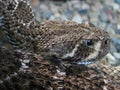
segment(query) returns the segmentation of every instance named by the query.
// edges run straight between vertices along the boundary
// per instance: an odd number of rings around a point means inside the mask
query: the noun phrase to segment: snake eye
[[[91,39],[87,39],[86,41],[85,39],[85,44],[88,46],[92,46],[93,45],[93,41]]]
[[[104,42],[105,44],[109,44],[110,40],[105,40]]]

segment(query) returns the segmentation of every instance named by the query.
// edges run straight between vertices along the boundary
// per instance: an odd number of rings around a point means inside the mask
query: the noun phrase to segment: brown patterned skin
[[[102,70],[102,74],[100,69],[96,70],[95,69],[84,67],[87,69],[85,70],[81,69],[81,67],[74,67],[77,65],[69,67],[65,72],[61,72],[61,68],[57,67],[48,60],[42,60],[40,56],[33,56],[35,55],[31,53],[27,54],[23,52],[19,52],[7,50],[3,48],[0,48],[0,89],[3,90],[52,90],[50,89],[57,90],[120,90],[120,77],[119,73],[120,71],[120,67],[115,69],[114,67],[114,69],[111,67],[107,68],[107,66],[103,66]],[[28,68],[24,67],[25,64]],[[27,60],[29,60],[29,62],[25,62]],[[118,73],[115,71],[119,71]]]
[[[101,30],[90,23],[82,23],[80,24],[70,21],[57,20],[53,21],[46,21],[40,24],[36,24],[35,19],[34,21],[34,16],[30,7],[27,3],[21,0],[12,0],[12,2],[11,2],[8,0],[3,0],[3,2],[7,2],[6,9],[3,13],[4,19],[3,19],[5,27],[7,28],[6,32],[7,31],[11,41],[12,41],[14,45],[18,45],[20,47],[25,48],[23,49],[33,48],[32,51],[33,49],[35,53],[39,53],[45,58],[53,58],[53,57],[64,61],[65,60],[74,62],[81,61],[93,61],[98,60],[103,57],[109,52],[110,44],[110,38],[107,32]]]
[[[120,65],[116,66],[113,66],[108,63],[105,59],[106,58],[104,58],[99,61],[100,62],[89,64],[88,67],[90,68],[94,68],[94,70],[95,70],[103,74],[103,75],[114,79],[118,84],[120,87]],[[116,89],[114,90],[118,90],[120,89]],[[113,84],[113,81],[112,82]]]

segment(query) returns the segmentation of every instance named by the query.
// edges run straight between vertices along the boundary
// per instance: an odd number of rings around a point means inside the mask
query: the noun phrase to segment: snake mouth
[[[84,60],[80,61],[82,60],[75,62],[80,65],[81,64],[87,65],[92,64],[97,60],[95,59],[92,59],[88,60]]]
[[[88,65],[94,63],[94,61],[78,61],[77,64],[79,65],[83,64],[84,65]]]

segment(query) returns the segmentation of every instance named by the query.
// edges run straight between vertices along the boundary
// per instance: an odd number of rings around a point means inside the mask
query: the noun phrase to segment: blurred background
[[[74,22],[80,23],[84,21],[88,21],[92,23],[98,27],[102,29],[107,31],[110,34],[112,43],[111,44],[111,50],[109,55],[107,58],[111,61],[107,61],[111,64],[114,65],[119,65],[120,63],[120,0],[27,0],[27,1],[32,7],[33,11],[35,15],[36,21],[40,23],[46,20],[52,20],[56,19],[69,20],[76,21]],[[6,37],[2,31],[0,29],[0,46],[8,46]]]

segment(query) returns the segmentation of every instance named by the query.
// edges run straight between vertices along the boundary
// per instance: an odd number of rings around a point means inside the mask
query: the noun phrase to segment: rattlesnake
[[[58,63],[62,64],[68,68],[72,66],[73,64],[77,65],[78,62],[83,63],[90,61],[91,62],[99,61],[102,58],[109,52],[110,48],[110,38],[107,32],[100,29],[96,27],[92,24],[87,22],[79,24],[75,22],[69,21],[60,20],[48,21],[43,22],[40,24],[36,23],[34,19],[34,16],[30,7],[31,6],[27,4],[27,2],[20,0],[2,0],[1,3],[3,4],[4,10],[1,10],[3,17],[1,18],[3,22],[2,21],[1,27],[7,34],[9,38],[9,42],[11,43],[15,50],[22,49],[22,51],[27,50],[26,53],[31,52],[35,54],[33,55],[39,55],[43,58],[41,59],[37,58],[37,62],[34,62],[34,59],[31,59],[31,62],[35,63],[36,66],[35,66],[31,68],[23,64],[20,69],[22,72],[26,73],[27,71],[35,75],[35,76],[39,81],[39,74],[44,76],[44,74],[48,76],[48,79],[52,77],[48,75],[53,75],[49,69],[48,67],[47,71],[46,71],[46,64],[43,63],[43,68],[41,64],[43,62],[49,62],[47,65],[50,66],[53,64],[52,68],[53,67],[57,69],[60,66],[54,66],[57,61],[58,61]],[[88,65],[88,67],[91,67],[103,73],[103,76],[114,77],[118,84],[120,83],[119,80],[120,76],[119,75],[119,67],[111,67],[108,65],[101,62],[101,63],[97,64],[93,63],[93,64]],[[39,71],[39,68],[42,68],[40,72],[46,72],[43,74],[38,72],[38,75],[35,70]],[[70,76],[64,81],[67,82],[71,76]],[[105,77],[100,76],[104,82]],[[90,72],[89,71],[87,72],[84,71],[83,75]],[[47,81],[45,78],[45,82],[42,84],[45,85]],[[78,77],[74,77],[73,81],[77,79]],[[112,71],[115,72],[112,74],[108,74]],[[26,70],[25,67],[29,68],[31,69]],[[51,61],[55,61],[54,65]],[[75,84],[76,83],[73,83],[73,88]],[[111,80],[115,81],[114,80],[113,77]],[[61,80],[65,79],[60,76],[62,78]],[[80,76],[80,78],[82,74],[79,74]],[[57,83],[58,87],[60,86]],[[66,74],[65,76],[62,77],[66,77]],[[78,65],[81,66],[83,65]],[[4,79],[3,82],[4,84]]]

